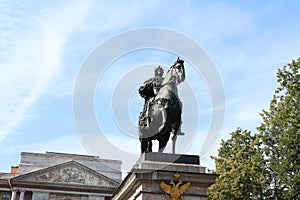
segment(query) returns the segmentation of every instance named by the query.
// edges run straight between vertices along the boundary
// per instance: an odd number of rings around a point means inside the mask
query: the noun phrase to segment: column
[[[18,200],[24,200],[24,197],[25,191],[20,191],[20,199]]]
[[[16,200],[17,191],[12,191],[12,193],[11,200]]]

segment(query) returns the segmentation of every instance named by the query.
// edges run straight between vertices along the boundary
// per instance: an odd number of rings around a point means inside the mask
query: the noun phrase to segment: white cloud
[[[106,31],[123,28],[142,19],[147,14],[152,12],[157,3],[151,3],[147,4],[134,2],[129,2],[117,4],[109,2],[103,3],[91,1],[62,3],[41,8],[35,8],[36,12],[32,13],[28,12],[23,3],[17,2],[11,3],[7,2],[5,6],[7,12],[0,14],[0,21],[6,23],[0,27],[0,35],[6,36],[0,43],[0,55],[4,55],[0,60],[0,78],[1,82],[0,87],[0,91],[3,97],[0,103],[0,141],[4,139],[14,128],[18,127],[23,120],[30,115],[29,110],[39,98],[46,93],[56,96],[70,95],[73,90],[74,77],[70,78],[66,78],[66,71],[63,71],[64,65],[62,57],[68,40],[72,34],[77,34],[85,31],[94,32],[98,34]],[[81,41],[84,42],[84,34]]]
[[[25,28],[17,28],[14,33],[15,39],[7,39],[8,42],[2,44],[4,59],[0,60],[1,71],[0,76],[1,83],[0,88],[1,95],[3,96],[0,103],[0,108],[1,112],[0,119],[0,141],[16,127],[17,127],[27,114],[28,110],[46,90],[49,82],[59,71],[62,66],[61,62],[64,46],[69,36],[78,29],[88,13],[88,4],[82,3],[74,3],[74,5],[61,6],[59,9],[47,14],[38,16],[27,16],[21,21],[17,22],[22,25],[23,22],[25,25],[28,18],[36,18],[31,23],[30,32]],[[2,33],[7,30],[1,30]],[[6,23],[10,23],[9,19]]]

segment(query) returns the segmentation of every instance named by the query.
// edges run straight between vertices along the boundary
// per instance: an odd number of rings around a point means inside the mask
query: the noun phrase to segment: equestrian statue
[[[178,96],[177,85],[185,80],[185,76],[184,61],[178,57],[174,64],[169,69],[165,77],[163,79],[163,68],[159,65],[155,70],[155,76],[147,80],[139,89],[139,93],[145,100],[143,111],[140,113],[138,126],[139,128],[139,139],[141,143],[141,153],[148,152],[152,152],[152,140],[159,140],[159,145],[158,152],[163,152],[172,133],[172,152],[175,153],[175,144],[178,135],[185,135],[181,131],[181,124],[182,104]]]

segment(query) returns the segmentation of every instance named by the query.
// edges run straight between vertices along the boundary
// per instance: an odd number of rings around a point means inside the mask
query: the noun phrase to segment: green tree
[[[300,66],[300,58],[296,61],[294,60],[289,64],[278,70],[277,75],[277,80],[279,84],[278,88],[276,89],[268,111],[264,110],[261,115],[264,120],[258,128],[261,135],[264,147],[264,153],[266,161],[265,169],[264,170],[266,183],[269,184],[269,193],[271,193],[271,198],[276,199],[300,199],[300,76],[299,72]]]
[[[284,199],[289,200],[300,199],[300,58],[296,61],[294,60],[285,66],[277,71],[277,80],[279,84],[271,101],[269,110],[263,110],[262,115],[263,121],[258,128],[259,134],[253,135],[248,131],[238,128],[235,132],[231,133],[231,138],[226,141],[222,141],[217,157],[212,157],[216,163],[216,169],[214,172],[220,175],[217,179],[215,184],[209,188],[209,199]]]
[[[209,189],[209,199],[213,200],[230,199],[242,200],[247,199],[262,199],[263,192],[262,183],[264,179],[263,174],[263,155],[259,145],[261,145],[260,138],[256,135],[252,135],[250,131],[244,130],[238,128],[236,131],[231,133],[231,137],[227,141],[221,140],[221,146],[218,152],[218,157],[211,157],[215,160],[216,166],[214,173],[220,174],[215,183]]]

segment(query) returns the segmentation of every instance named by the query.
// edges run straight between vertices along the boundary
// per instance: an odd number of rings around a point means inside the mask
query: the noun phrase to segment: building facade
[[[104,200],[109,199],[120,184],[122,180],[121,167],[121,161],[117,160],[100,159],[98,156],[92,156],[73,154],[57,153],[53,152],[39,153],[35,153],[21,152],[21,160],[17,170],[13,166],[11,173],[0,173],[0,194],[1,200],[70,200]]]

